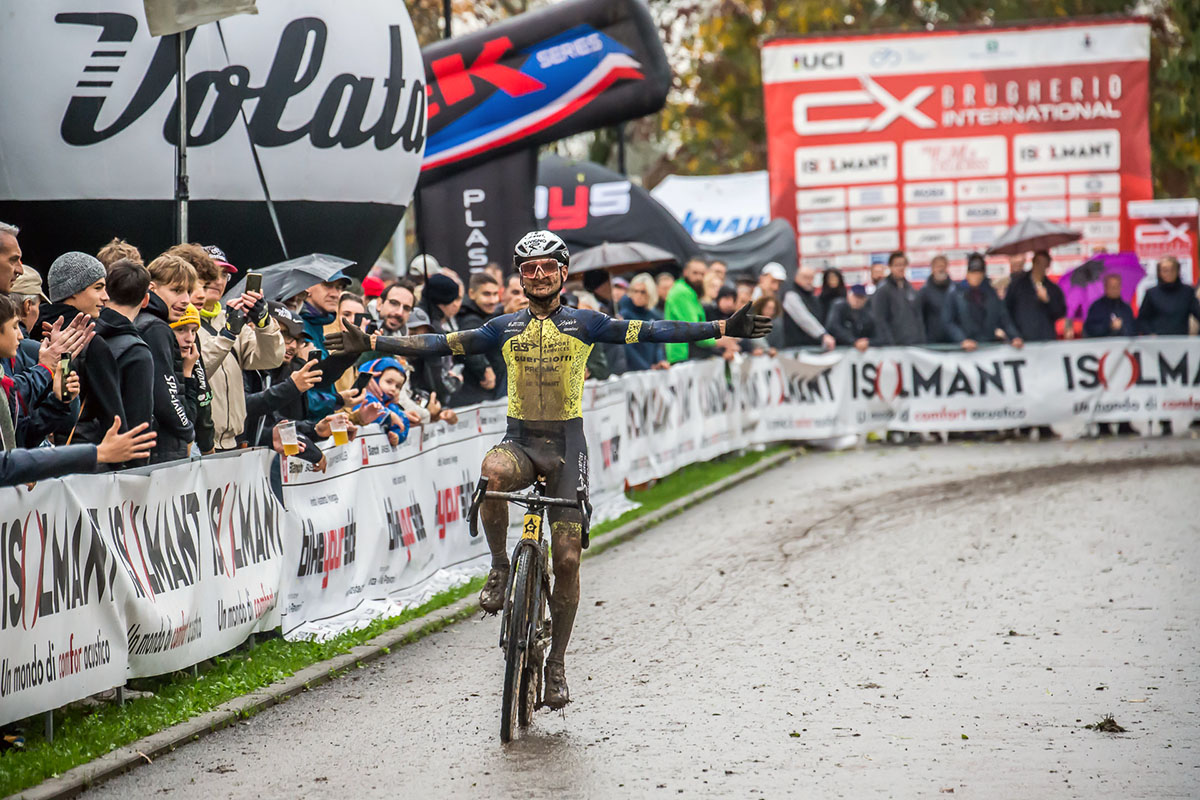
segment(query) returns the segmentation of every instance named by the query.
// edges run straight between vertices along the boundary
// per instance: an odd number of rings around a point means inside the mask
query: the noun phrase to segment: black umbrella
[[[282,301],[295,296],[315,285],[339,277],[349,278],[343,274],[344,270],[356,262],[328,254],[314,253],[262,268],[262,292],[268,300]],[[227,290],[225,297],[237,297],[245,291],[245,276],[232,287]]]
[[[676,260],[674,255],[658,247],[640,242],[606,242],[600,245],[589,248],[571,256],[569,274],[574,275],[589,271],[601,269],[613,272],[624,272],[672,262]]]
[[[609,242],[633,241],[652,245],[668,252],[681,264],[699,252],[700,248],[670,212],[641,187],[631,183],[627,177],[594,163],[571,161],[556,155],[545,155],[538,162],[538,184],[547,201],[537,203],[538,223],[563,238],[573,252]]]

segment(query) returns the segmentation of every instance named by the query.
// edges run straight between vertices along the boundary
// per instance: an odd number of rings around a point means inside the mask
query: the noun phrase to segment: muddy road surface
[[[1137,440],[896,448],[804,456],[727,492],[582,565],[583,598],[566,667],[574,702],[562,713],[542,711],[524,738],[505,747],[497,741],[502,665],[495,618],[469,620],[90,791],[88,798],[462,797],[467,798],[749,797],[1196,798],[1200,784],[1200,441]],[[1126,733],[1099,733],[1084,727],[1111,714]]]

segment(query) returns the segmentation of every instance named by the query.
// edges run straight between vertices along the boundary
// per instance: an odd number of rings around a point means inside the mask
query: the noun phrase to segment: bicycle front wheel
[[[531,547],[521,547],[517,559],[510,598],[509,627],[507,633],[506,661],[503,690],[500,737],[502,742],[511,742],[514,729],[518,723],[522,698],[522,687],[528,653],[530,619],[535,610],[530,608],[537,578],[537,556]]]

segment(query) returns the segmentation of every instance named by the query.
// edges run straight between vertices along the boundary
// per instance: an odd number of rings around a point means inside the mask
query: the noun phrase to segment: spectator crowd
[[[386,337],[470,329],[528,306],[518,277],[490,264],[465,279],[430,256],[416,256],[401,276],[372,273],[360,282],[340,272],[279,298],[251,289],[230,296],[229,281],[245,272],[217,245],[178,244],[146,263],[136,246],[115,238],[94,255],[76,251],[60,254],[43,274],[22,262],[19,228],[0,222],[0,485],[16,485],[70,473],[125,469],[256,446],[299,449],[298,457],[324,468],[317,442],[343,429],[351,439],[361,425],[377,422],[396,446],[417,426],[457,420],[456,408],[506,396],[505,364],[499,353],[408,359],[329,354],[325,337],[352,324]],[[906,254],[898,251],[872,269],[870,283],[848,286],[837,268],[817,273],[802,265],[791,278],[779,263],[769,263],[756,274],[733,276],[722,261],[688,260],[679,275],[639,273],[627,280],[596,269],[564,285],[563,303],[633,320],[724,320],[745,304],[777,321],[767,339],[722,338],[675,344],[598,345],[589,356],[586,375],[601,379],[631,370],[664,369],[686,360],[776,353],[777,349],[939,344],[970,350],[988,342],[1012,345],[1076,336],[1188,335],[1190,319],[1200,321],[1200,302],[1192,287],[1181,282],[1179,263],[1170,256],[1159,261],[1157,283],[1146,291],[1136,313],[1123,298],[1120,275],[1104,275],[1104,293],[1078,321],[1067,320],[1063,292],[1049,276],[1050,254],[1038,251],[1027,271],[1023,256],[1012,259],[1010,275],[990,283],[982,255],[970,255],[964,282],[952,282],[944,255],[931,260],[928,279],[919,290],[909,280]]]
[[[228,293],[230,281],[242,272],[219,246],[180,244],[146,262],[136,246],[116,238],[94,254],[73,251],[62,254],[43,273],[23,263],[18,227],[0,224],[0,486],[26,484],[71,473],[134,468],[263,445],[282,453],[290,444],[298,457],[324,469],[324,457],[315,443],[343,430],[352,439],[359,426],[378,421],[393,446],[405,441],[413,427],[440,421],[457,422],[455,408],[504,395],[504,365],[499,356],[428,359],[370,358],[328,353],[324,337],[352,323],[390,337],[477,327],[495,315],[527,306],[522,291],[494,267],[471,276],[468,283],[430,258],[416,258],[405,275],[386,282],[373,275],[358,282],[340,271],[289,296],[268,298],[259,290]]]
[[[695,259],[686,263],[679,281],[667,273],[634,277],[619,308],[623,316],[640,319],[662,318],[694,321],[726,318],[745,302],[753,302],[754,312],[775,318],[774,330],[765,341],[712,340],[688,345],[666,345],[665,359],[669,364],[688,359],[774,352],[777,348],[816,347],[824,349],[902,345],[942,345],[972,351],[982,344],[1006,344],[1020,349],[1025,342],[1088,337],[1195,334],[1200,318],[1200,293],[1181,279],[1179,261],[1170,255],[1158,261],[1156,281],[1141,297],[1137,313],[1123,297],[1127,292],[1119,273],[1102,274],[1103,295],[1094,301],[1079,320],[1068,318],[1064,292],[1050,275],[1051,257],[1047,251],[1035,252],[1027,269],[1024,255],[1010,258],[1009,273],[996,281],[988,280],[986,259],[978,252],[968,255],[965,280],[956,282],[950,278],[948,258],[939,254],[930,260],[928,278],[918,290],[909,279],[909,259],[899,250],[872,267],[870,283],[848,286],[838,268],[826,269],[819,278],[812,268],[800,265],[790,282],[782,265],[768,262],[756,276],[728,280],[726,264]],[[639,357],[637,369],[655,364]]]

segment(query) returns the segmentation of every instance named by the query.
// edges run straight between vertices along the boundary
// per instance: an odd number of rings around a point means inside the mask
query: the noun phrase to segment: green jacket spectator
[[[706,316],[698,295],[686,280],[678,280],[672,286],[667,295],[663,319],[690,322],[706,322]],[[674,363],[685,361],[692,357],[706,357],[715,353],[715,338],[690,343],[668,343],[664,345],[667,362]]]

